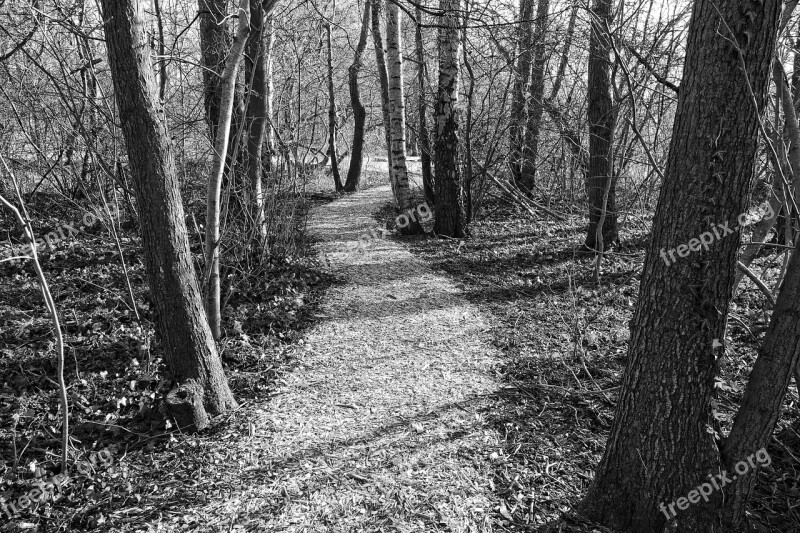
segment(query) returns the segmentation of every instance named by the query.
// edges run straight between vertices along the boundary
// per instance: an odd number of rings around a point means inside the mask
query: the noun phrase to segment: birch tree
[[[406,141],[405,106],[403,71],[402,40],[400,9],[397,3],[389,1],[388,6],[386,33],[389,85],[389,119],[391,160],[390,171],[390,177],[398,206],[401,214],[410,214],[413,209],[409,184],[407,162]],[[401,233],[412,234],[421,232],[421,226],[415,217],[408,225],[400,229]]]

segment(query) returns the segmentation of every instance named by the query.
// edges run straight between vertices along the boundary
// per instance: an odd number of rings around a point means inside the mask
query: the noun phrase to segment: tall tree
[[[251,16],[251,27],[245,53],[245,85],[249,90],[246,109],[246,123],[248,127],[247,163],[248,185],[245,189],[245,203],[250,209],[250,219],[260,239],[259,247],[264,244],[266,233],[262,178],[264,171],[264,157],[265,135],[271,119],[269,102],[271,98],[270,83],[270,56],[273,40],[273,20],[271,16],[265,21],[265,12],[262,0],[250,0]],[[271,159],[271,153],[268,147],[267,157]]]
[[[275,146],[276,138],[275,130],[273,124],[273,120],[275,120],[274,105],[274,77],[273,73],[275,33],[274,18],[270,13],[266,18],[267,23],[264,45],[264,56],[266,84],[264,88],[266,94],[264,98],[265,108],[266,126],[264,143],[262,152],[263,170],[263,174],[268,177],[273,177],[273,157],[276,152]],[[274,9],[273,5],[270,9]]]
[[[207,283],[205,303],[210,327],[215,339],[221,338],[221,299],[220,256],[220,206],[223,176],[225,172],[232,120],[238,70],[250,32],[250,0],[240,0],[238,11],[238,26],[237,33],[226,61],[220,85],[220,112],[213,152],[211,170],[208,181],[205,245],[206,263],[205,279]]]
[[[363,65],[363,55],[366,47],[369,31],[372,0],[364,0],[364,11],[360,33],[353,61],[348,70],[349,91],[354,118],[353,139],[351,150],[351,157],[344,189],[348,192],[355,192],[359,187],[363,163],[363,156],[366,118],[367,114],[361,99],[358,81],[359,74]]]
[[[221,77],[230,48],[232,40],[227,21],[227,0],[198,0],[198,10],[200,38],[201,60],[203,67],[204,106],[211,139],[215,139],[219,120],[221,101],[220,87],[221,83]]]
[[[333,59],[331,23],[326,21],[325,26],[325,31],[327,51],[327,70],[328,92],[329,105],[328,108],[328,133],[329,143],[328,152],[330,159],[331,170],[334,181],[336,191],[340,192],[344,190],[340,175],[338,163],[337,138],[337,117],[335,93]],[[335,3],[334,5],[334,15],[335,13]]]
[[[396,199],[400,212],[407,215],[411,213],[414,207],[412,203],[408,175],[406,145],[405,103],[403,70],[401,21],[399,5],[395,2],[389,2],[387,15],[386,36],[389,84],[389,106],[391,155],[390,177],[392,181]],[[414,217],[407,226],[401,228],[401,232],[407,234],[419,233],[421,229],[419,221]]]
[[[435,161],[436,207],[435,232],[441,235],[460,238],[465,237],[467,231],[466,224],[463,176],[460,169],[461,163],[459,144],[459,111],[458,107],[461,46],[460,32],[462,8],[462,0],[440,0],[439,6],[442,13],[438,32],[439,66],[437,99],[435,113],[436,138]]]
[[[589,207],[588,217],[589,221],[585,247],[595,250],[607,249],[618,241],[614,168],[613,162],[614,115],[611,91],[611,50],[608,33],[613,19],[612,10],[612,0],[595,0],[592,12],[588,74],[589,163],[586,184]],[[597,240],[598,228],[601,219],[603,223],[601,230],[602,241]]]
[[[384,0],[371,0],[373,4],[371,16],[372,20],[372,32],[376,58],[376,65],[378,72],[380,85],[382,109],[388,164],[390,170],[392,167],[392,156],[390,130],[389,97],[389,85],[386,58],[381,28],[381,22],[384,12]],[[396,194],[394,187],[395,183],[391,179],[392,191]]]
[[[431,162],[431,145],[427,122],[427,104],[425,96],[425,85],[426,63],[422,35],[422,12],[419,6],[415,6],[415,47],[417,64],[418,104],[418,138],[420,149],[420,159],[424,193],[428,205],[435,206],[435,196]]]
[[[698,0],[694,5],[688,35],[686,56],[668,159],[642,275],[637,305],[631,324],[628,360],[621,386],[616,415],[594,482],[580,508],[584,515],[617,530],[643,532],[663,531],[668,516],[660,507],[683,496],[739,457],[727,457],[721,463],[711,406],[718,367],[724,353],[724,337],[740,238],[739,232],[718,228],[715,236],[709,224],[730,228],[738,226],[737,215],[747,210],[756,160],[760,111],[764,105],[781,6],[780,0],[767,0],[745,6],[735,1]],[[721,503],[722,494],[715,492],[708,505],[696,504],[676,516],[677,531],[711,531],[718,517],[713,507]]]
[[[539,141],[544,105],[544,76],[547,57],[546,53],[545,40],[549,8],[549,0],[539,0],[536,14],[533,62],[529,83],[525,133],[524,131],[523,153],[518,184],[522,191],[532,194],[536,180],[536,162],[538,155]]]
[[[208,416],[225,412],[235,407],[236,403],[229,388],[201,302],[200,292],[193,268],[173,151],[152,68],[145,12],[146,2],[142,0],[101,0],[110,68],[140,216],[140,229],[150,293],[155,304],[157,331],[165,349],[165,357],[169,370],[180,385],[168,396],[168,404],[179,425],[201,429],[208,424]]]
[[[213,148],[218,138],[217,133],[221,122],[225,120],[221,115],[224,111],[223,95],[224,71],[234,40],[229,21],[237,19],[228,15],[228,0],[198,0],[198,16],[200,23],[200,40],[201,62],[203,74],[204,104],[211,143]],[[244,174],[245,153],[241,150],[237,150],[239,143],[228,141],[223,170],[223,178],[226,183],[231,174]],[[242,96],[242,87],[235,84],[233,110],[230,134],[233,138],[242,130],[244,117],[244,104]]]
[[[534,24],[533,17],[534,0],[520,0],[519,24],[517,31],[518,52],[514,67],[514,80],[512,90],[512,102],[509,128],[510,142],[510,164],[513,178],[518,187],[524,189],[520,182],[522,165],[524,157],[524,143],[525,127],[527,122],[526,115],[527,108],[526,98],[530,76],[533,53]]]

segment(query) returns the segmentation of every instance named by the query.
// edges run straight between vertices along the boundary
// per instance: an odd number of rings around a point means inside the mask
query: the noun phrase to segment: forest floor
[[[150,359],[130,310],[115,248],[92,233],[81,234],[83,248],[72,243],[45,257],[45,269],[62,309],[69,354],[68,380],[74,420],[73,444],[92,465],[90,474],[70,480],[52,504],[41,504],[8,522],[0,509],[0,531],[181,531],[402,532],[605,531],[576,518],[572,509],[588,488],[612,421],[648,226],[647,221],[627,221],[622,246],[606,257],[596,284],[593,256],[580,250],[584,222],[579,204],[556,200],[548,206],[567,215],[565,222],[536,219],[498,199],[488,199],[469,239],[452,240],[379,234],[397,216],[388,186],[378,186],[344,197],[320,196],[307,221],[312,258],[300,264],[276,265],[262,281],[230,299],[221,356],[240,407],[200,434],[186,435],[167,425],[155,406],[169,384],[162,376],[164,362]],[[52,475],[58,448],[56,399],[49,329],[31,272],[7,263],[0,268],[0,356],[0,495],[10,501],[29,490],[33,481]],[[773,464],[762,470],[751,516],[763,532],[800,531],[800,447],[798,399],[792,386],[781,423],[768,449]],[[730,425],[766,321],[762,296],[748,283],[735,301],[715,408],[721,432]],[[136,298],[146,302],[146,288],[135,237],[121,237]],[[759,273],[767,278],[780,268],[779,257],[760,258]],[[97,463],[97,451],[110,450],[112,461]]]

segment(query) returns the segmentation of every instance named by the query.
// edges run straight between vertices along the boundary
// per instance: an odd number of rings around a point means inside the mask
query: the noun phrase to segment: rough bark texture
[[[337,118],[334,79],[334,73],[332,51],[331,24],[326,22],[325,27],[327,54],[327,74],[329,106],[328,107],[328,138],[329,142],[328,149],[328,155],[330,159],[331,172],[333,177],[336,191],[340,192],[344,190],[340,175],[337,147]]]
[[[523,153],[518,184],[521,190],[527,193],[532,193],[536,179],[536,162],[538,155],[539,138],[544,107],[543,103],[544,91],[544,77],[546,62],[545,37],[549,7],[549,0],[539,0],[538,5],[535,24],[536,30],[535,35],[534,58],[530,78],[528,94],[528,106],[523,146]]]
[[[220,249],[220,207],[222,184],[226,166],[226,156],[228,152],[236,89],[236,83],[239,67],[250,32],[250,0],[240,0],[238,11],[238,25],[237,34],[227,58],[220,88],[220,112],[212,158],[212,166],[208,182],[205,244],[207,289],[205,301],[209,324],[215,339],[221,338],[221,306]]]
[[[388,5],[386,32],[387,57],[389,80],[389,106],[391,154],[390,178],[399,210],[401,214],[410,214],[413,210],[408,176],[406,146],[405,104],[403,72],[402,43],[400,9],[397,3],[391,1]],[[422,228],[416,216],[407,226],[400,228],[402,234],[413,234],[420,233]]]
[[[627,366],[623,377],[615,419],[595,481],[581,507],[582,514],[614,529],[641,532],[662,532],[667,519],[659,504],[670,504],[707,480],[709,474],[720,470],[718,447],[714,439],[711,406],[719,358],[724,355],[724,336],[740,237],[738,231],[712,239],[708,249],[687,252],[685,244],[712,230],[711,224],[737,226],[737,216],[747,209],[752,182],[758,138],[758,113],[764,104],[781,5],[778,0],[749,4],[746,9],[739,2],[700,0],[695,3],[689,29],[686,58],[668,159],[644,266],[638,303],[632,320]],[[696,504],[683,511],[677,510],[677,531],[710,531],[716,516],[706,507]],[[740,43],[755,101],[748,90],[739,54],[730,40]],[[663,258],[680,245],[682,257],[675,254],[676,261]],[[712,494],[713,504],[719,504],[720,493]],[[731,36],[723,20],[734,30]]]
[[[359,39],[355,53],[354,60],[348,70],[349,90],[354,119],[353,139],[351,151],[351,157],[346,182],[344,188],[345,192],[355,192],[359,187],[363,163],[365,128],[367,113],[361,100],[358,79],[359,74],[363,65],[363,55],[368,39],[372,1],[366,0]]]
[[[520,0],[520,15],[518,31],[518,56],[514,66],[514,83],[512,89],[512,100],[509,129],[510,143],[510,153],[509,157],[512,174],[515,183],[520,188],[521,167],[524,156],[523,147],[526,121],[526,99],[533,55],[533,37],[534,29],[533,12],[534,0]]]
[[[415,28],[415,46],[418,65],[417,74],[418,92],[418,113],[419,125],[418,140],[420,148],[420,159],[424,193],[429,206],[435,206],[435,188],[432,171],[431,160],[431,144],[429,136],[427,121],[427,105],[425,97],[425,72],[426,66],[422,35],[422,13],[419,7],[416,7],[415,12],[416,23]]]
[[[389,97],[389,89],[388,74],[382,35],[381,30],[381,21],[384,11],[383,0],[373,0],[371,17],[372,21],[372,32],[376,58],[376,64],[380,83],[382,108],[388,164],[390,169],[392,166],[392,156],[390,132]],[[393,193],[397,194],[394,190],[394,182],[391,182]]]
[[[459,76],[461,49],[460,26],[461,0],[440,0],[440,10],[445,14],[441,17],[438,37],[439,59],[438,92],[435,113],[436,138],[435,161],[436,202],[435,233],[446,236],[461,238],[466,236],[466,228],[463,177],[460,170],[459,125],[458,99],[459,95]]]
[[[155,305],[159,338],[164,345],[167,365],[174,378],[180,383],[190,383],[201,388],[202,408],[213,416],[237,406],[227,383],[201,303],[200,291],[193,268],[173,152],[163,110],[157,100],[157,90],[151,64],[149,40],[147,35],[143,0],[103,0],[102,5],[110,67],[130,164],[131,175],[140,213],[140,228],[149,287]],[[196,417],[190,423],[200,430],[208,420],[195,408]]]
[[[588,76],[589,161],[586,184],[589,207],[588,217],[589,221],[585,246],[597,250],[602,246],[596,239],[598,226],[605,206],[606,215],[602,227],[603,241],[602,248],[607,249],[617,243],[618,238],[612,144],[613,140],[614,116],[612,105],[610,70],[611,65],[610,47],[606,30],[612,23],[612,0],[595,0],[591,28]],[[608,201],[604,202],[606,189],[608,189]]]
[[[248,187],[245,188],[246,205],[249,206],[250,220],[260,238],[259,247],[264,244],[266,238],[265,215],[263,208],[263,187],[262,183],[265,133],[268,126],[267,102],[270,95],[268,85],[268,50],[271,46],[272,36],[272,18],[265,23],[265,14],[262,0],[250,0],[251,18],[250,35],[247,42],[245,54],[245,85],[250,91],[247,99],[246,122],[248,127],[247,158]]]

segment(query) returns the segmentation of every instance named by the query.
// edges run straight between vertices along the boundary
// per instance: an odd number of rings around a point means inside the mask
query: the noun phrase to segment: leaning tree
[[[170,392],[167,403],[173,416],[180,426],[201,429],[209,423],[209,415],[221,414],[235,407],[236,402],[229,388],[209,325],[201,303],[200,291],[193,267],[172,146],[151,63],[150,42],[145,15],[145,0],[102,0],[102,6],[108,56],[121,125],[126,144],[131,176],[139,209],[140,229],[150,293],[154,302],[157,331],[165,349],[165,360],[178,386]]]

